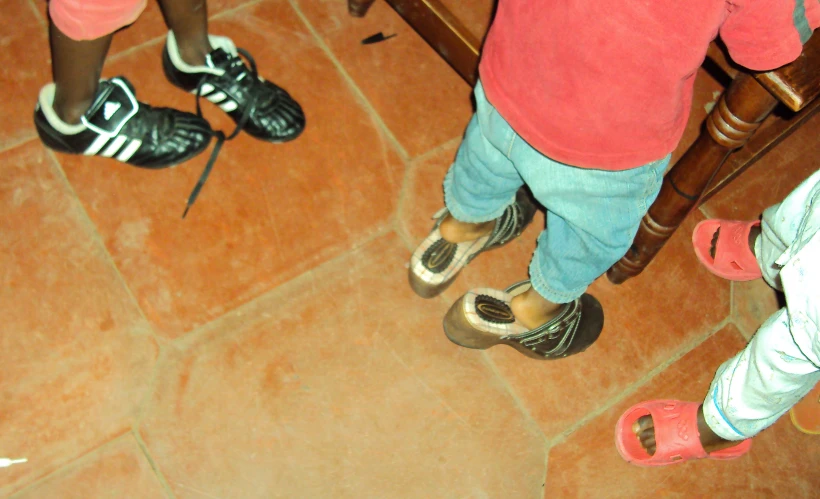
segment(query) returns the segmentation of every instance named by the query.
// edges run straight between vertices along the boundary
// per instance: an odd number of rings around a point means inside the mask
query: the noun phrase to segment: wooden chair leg
[[[351,15],[355,17],[364,17],[368,10],[375,0],[348,0],[348,10]]]
[[[731,152],[744,144],[779,102],[750,75],[740,74],[731,84],[706,120],[706,132],[702,132],[696,141],[665,177],[659,196],[643,219],[632,246],[625,256],[608,271],[608,277],[614,284],[619,284],[643,271],[683,221],[690,211],[696,207],[700,198],[715,174]]]

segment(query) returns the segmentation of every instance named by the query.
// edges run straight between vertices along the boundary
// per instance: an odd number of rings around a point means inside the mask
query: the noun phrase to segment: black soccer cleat
[[[301,107],[285,90],[259,76],[253,59],[247,51],[236,48],[229,38],[209,35],[210,44],[215,48],[206,57],[206,66],[189,66],[179,55],[173,32],[169,32],[162,59],[165,75],[172,84],[186,91],[197,94],[197,106],[199,106],[199,97],[204,97],[221,108],[237,123],[237,128],[228,138],[235,136],[240,129],[257,138],[271,142],[284,142],[295,139],[304,131],[306,120]],[[239,58],[240,53],[249,62],[250,68]]]
[[[208,122],[194,114],[168,108],[156,108],[136,100],[134,87],[122,76],[100,82],[98,92],[91,106],[82,117],[79,125],[66,124],[59,118],[53,108],[55,84],[47,84],[41,91],[34,115],[35,126],[42,141],[46,146],[59,152],[109,157],[134,166],[156,169],[172,166],[183,162],[203,152],[209,145],[213,132]]]

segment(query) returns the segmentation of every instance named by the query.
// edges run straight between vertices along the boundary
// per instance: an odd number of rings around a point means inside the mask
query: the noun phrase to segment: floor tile
[[[744,336],[750,338],[765,321],[781,307],[777,292],[761,279],[752,281],[732,283],[733,290],[732,295],[733,304],[732,319]]]
[[[659,257],[642,275],[619,286],[612,285],[602,276],[589,290],[603,305],[606,319],[601,338],[583,354],[556,362],[542,362],[524,359],[512,349],[494,348],[489,354],[549,439],[567,430],[607,400],[618,395],[629,385],[723,321],[729,314],[729,284],[704,271],[689,250],[687,234],[698,220],[691,217],[663,250]]]
[[[809,120],[796,132],[785,140],[723,189],[700,208],[712,218],[747,220],[758,218],[766,208],[779,202],[804,180],[819,169],[817,138],[820,134],[820,113]]]
[[[0,17],[0,33],[2,33],[3,49],[0,53],[0,85],[5,98],[0,111],[0,150],[32,138],[36,136],[32,118],[40,87],[49,79],[50,65],[48,42],[46,32],[36,12],[27,0],[3,0],[1,4],[3,13]]]
[[[80,211],[80,206],[62,180],[49,156],[38,143],[32,143],[0,153],[0,210],[4,215],[0,222],[0,315],[4,318],[0,363],[3,367],[0,382],[0,455],[29,458],[28,464],[1,470],[0,497],[9,493],[128,430],[130,418],[143,398],[158,349],[146,324]]]
[[[489,355],[550,439],[566,431],[588,414],[613,397],[617,397],[628,386],[722,322],[729,314],[729,283],[710,274],[701,267],[690,250],[688,234],[700,217],[690,217],[644,273],[619,286],[611,285],[604,276],[594,283],[589,292],[599,299],[605,309],[605,326],[599,340],[583,354],[556,362],[543,362],[526,359],[512,349],[494,348]]]
[[[618,418],[630,406],[641,401],[665,398],[697,401],[702,400],[717,367],[744,347],[744,341],[731,325],[672,365],[623,402],[591,421],[550,451],[545,497],[597,497],[620,498],[651,497],[779,497],[802,498],[814,497],[820,484],[820,476],[816,472],[820,463],[820,453],[816,451],[816,437],[799,433],[785,417],[756,438],[749,454],[734,461],[700,461],[662,468],[641,468],[628,464],[619,457],[614,444],[614,429]]]
[[[365,18],[352,18],[347,13],[346,2],[337,1],[333,3],[298,0],[298,5],[388,128],[411,157],[417,156],[462,135],[472,113],[471,88],[384,2],[375,2]],[[387,35],[396,33],[397,37],[372,45],[361,45],[361,40],[380,31]]]
[[[38,484],[11,499],[91,499],[113,499],[132,498],[151,499],[167,497],[149,463],[131,434],[123,437],[92,454],[81,459]]]
[[[308,124],[304,135],[290,144],[270,145],[243,135],[225,145],[210,178],[186,220],[180,220],[185,200],[200,174],[207,158],[203,156],[177,168],[160,171],[141,170],[95,158],[60,156],[70,180],[100,231],[112,256],[146,314],[164,337],[175,337],[372,237],[390,223],[404,166],[351,93],[331,63],[314,43],[287,2],[265,2],[212,23],[214,31],[233,33],[238,45],[251,48],[263,75],[274,74],[277,82],[290,90],[306,109]],[[125,56],[109,68],[112,74],[134,67],[153,67],[157,70],[132,74],[139,95],[155,105],[167,105],[192,110],[193,97],[168,86],[159,69],[159,45]],[[216,128],[228,128],[232,123],[206,102],[206,114]]]
[[[689,342],[706,333],[729,315],[729,283],[714,276],[701,267],[693,253],[688,234],[702,217],[699,213],[690,217],[644,273],[620,286],[611,285],[604,276],[590,290],[603,304],[606,314],[605,328],[599,341],[583,355],[553,363],[547,363],[526,359],[511,349],[500,346],[489,351],[491,357],[550,439],[566,430],[586,414],[658,365]],[[501,288],[528,277],[529,263],[539,231],[545,227],[541,213],[521,237],[507,246],[479,256],[444,295],[449,304],[470,288],[487,286]],[[399,217],[400,227],[414,244],[424,238],[432,225],[430,218],[443,204],[441,181],[454,155],[455,146],[412,166],[409,172],[405,200]],[[669,321],[669,316],[678,316],[681,320]]]
[[[545,445],[536,427],[522,417],[503,385],[480,356],[470,355],[446,341],[439,324],[443,306],[415,298],[404,279],[406,252],[392,234],[352,253],[333,265],[311,272],[208,328],[183,350],[172,352],[163,360],[156,396],[141,429],[151,453],[178,498],[209,497],[541,497]]]

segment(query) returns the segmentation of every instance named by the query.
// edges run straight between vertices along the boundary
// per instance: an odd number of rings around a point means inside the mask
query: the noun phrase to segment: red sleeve
[[[775,69],[793,61],[799,56],[805,43],[811,36],[814,29],[820,26],[820,2],[816,0],[728,0],[728,15],[720,30],[720,35],[735,62],[751,70],[764,71]]]

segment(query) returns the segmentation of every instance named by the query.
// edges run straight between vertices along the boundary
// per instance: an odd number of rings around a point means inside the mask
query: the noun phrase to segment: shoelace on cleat
[[[188,199],[182,217],[184,219],[201,191],[211,172],[224,142],[234,139],[244,127],[251,114],[256,108],[261,92],[257,92],[252,89],[249,93],[250,99],[231,134],[226,136],[223,131],[217,130],[212,133],[216,140],[213,151]],[[251,86],[263,85],[259,78],[255,61],[245,49],[237,48],[237,52],[243,56],[250,65],[249,69],[239,57],[231,55],[228,66],[225,73],[237,81],[250,78]],[[211,75],[207,75],[201,79],[196,92],[196,102],[197,116],[203,118],[200,102],[202,95],[202,87],[209,82]]]

